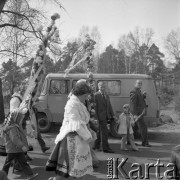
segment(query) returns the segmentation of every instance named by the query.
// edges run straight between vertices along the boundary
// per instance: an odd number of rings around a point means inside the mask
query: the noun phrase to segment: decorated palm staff
[[[91,92],[91,93],[88,98],[88,103],[87,107],[88,105],[88,110],[90,114],[90,117],[93,118],[94,118],[95,114],[95,104],[94,99],[95,87],[95,83],[94,79],[93,74],[91,71],[88,75],[88,77],[87,82],[89,86],[90,86],[92,91]],[[94,128],[93,130],[95,130]]]
[[[51,16],[51,22],[50,26],[47,27],[46,34],[45,34],[42,33],[43,29],[42,25],[38,30],[39,36],[42,41],[37,51],[36,56],[33,63],[31,73],[29,80],[28,86],[25,92],[22,103],[21,102],[20,108],[26,107],[28,103],[28,108],[30,113],[31,121],[35,128],[36,133],[37,131],[37,123],[35,113],[33,108],[34,103],[39,95],[40,93],[40,88],[42,84],[43,79],[45,72],[45,65],[44,65],[46,58],[46,48],[49,47],[49,43],[52,42],[57,42],[58,38],[59,40],[59,35],[57,27],[55,25],[55,21],[60,18],[60,14],[56,13],[55,14]]]
[[[93,67],[92,51],[94,50],[94,46],[96,43],[95,41],[91,39],[89,35],[88,34],[85,36],[85,40],[74,55],[73,56],[72,60],[68,67],[65,71],[65,76],[67,76],[70,72],[71,71],[81,63],[85,61],[87,62],[87,72],[90,72]],[[80,59],[76,64],[75,62],[79,57]]]

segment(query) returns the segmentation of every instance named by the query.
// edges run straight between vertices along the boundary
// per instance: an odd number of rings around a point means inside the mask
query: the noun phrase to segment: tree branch
[[[8,26],[17,28],[21,30],[29,32],[34,33],[34,31],[31,31],[20,27],[15,24],[5,23],[4,24],[0,24],[0,28],[2,28]],[[38,36],[35,37],[40,38]]]
[[[27,16],[26,15],[11,11],[7,10],[2,10],[2,13],[9,13],[24,17],[29,23],[33,31],[26,30],[17,26],[13,26],[12,24],[12,27],[16,27],[16,28],[30,32],[33,32],[38,39],[39,37],[37,35],[32,23],[31,22]],[[0,25],[0,28],[5,26],[2,25],[4,24]],[[9,26],[11,26],[10,23]],[[7,24],[9,23],[4,23]]]
[[[13,54],[16,55],[23,57],[26,57],[27,59],[27,56],[17,53],[14,52],[10,50],[0,50],[0,54],[3,54],[3,52],[8,52]]]

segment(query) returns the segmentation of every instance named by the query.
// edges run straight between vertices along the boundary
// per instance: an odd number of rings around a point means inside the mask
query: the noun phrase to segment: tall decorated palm
[[[28,109],[30,113],[31,121],[35,128],[35,131],[37,131],[37,122],[35,114],[36,113],[34,108],[33,107],[34,104],[36,100],[40,94],[40,88],[42,84],[43,79],[45,74],[45,66],[44,64],[46,60],[46,54],[47,50],[46,50],[49,45],[50,41],[54,41],[59,38],[59,32],[56,26],[55,25],[55,21],[61,16],[57,13],[55,13],[55,14],[51,16],[51,22],[50,26],[47,27],[46,34],[43,34],[42,32],[43,28],[42,26],[37,30],[42,41],[40,44],[36,54],[36,56],[33,63],[30,76],[28,85],[24,95],[23,100],[20,106],[21,109],[25,108],[29,108]]]
[[[93,65],[93,53],[94,47],[96,43],[95,41],[91,39],[89,35],[87,34],[85,37],[85,39],[82,43],[78,49],[74,54],[72,58],[72,60],[69,65],[67,69],[65,71],[65,76],[66,76],[74,69],[83,62],[86,62],[87,65],[86,72],[89,73],[92,71]]]
[[[88,34],[86,34],[85,39],[82,43],[80,47],[78,49],[74,54],[72,59],[68,67],[65,71],[65,77],[74,69],[82,63],[85,62],[86,65],[87,81],[92,90],[92,92],[90,96],[89,95],[88,105],[88,109],[90,113],[91,117],[93,117],[95,112],[95,108],[94,97],[95,87],[93,74],[92,72],[94,67],[93,66],[93,51],[95,47],[94,47],[96,43],[93,39],[92,40]]]

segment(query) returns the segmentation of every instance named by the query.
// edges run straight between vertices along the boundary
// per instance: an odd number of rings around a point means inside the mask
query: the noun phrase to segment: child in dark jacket
[[[5,121],[3,125],[3,128],[2,135],[4,139],[6,148],[7,156],[3,167],[2,170],[6,172],[7,176],[12,161],[16,159],[18,161],[22,168],[22,171],[29,177],[26,179],[30,180],[36,177],[39,174],[34,174],[32,170],[27,162],[26,158],[24,153],[28,151],[28,144],[26,136],[22,127],[24,116],[27,110],[25,109],[21,110],[19,109],[15,109],[17,110],[13,110]]]

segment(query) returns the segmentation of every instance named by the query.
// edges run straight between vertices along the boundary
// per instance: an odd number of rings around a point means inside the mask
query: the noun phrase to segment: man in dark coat
[[[115,118],[111,104],[109,97],[105,90],[105,86],[104,82],[100,82],[99,81],[98,86],[99,91],[95,93],[94,97],[95,103],[95,109],[97,118],[99,122],[99,128],[97,134],[97,140],[95,141],[95,145],[94,149],[98,149],[101,150],[100,144],[102,143],[102,148],[104,152],[110,153],[114,153],[111,149],[108,143],[108,136],[107,121]]]
[[[130,110],[133,115],[134,115],[135,121],[138,117],[137,124],[137,125],[139,129],[142,139],[142,146],[150,147],[148,140],[148,135],[147,126],[145,122],[144,121],[144,117],[146,110],[146,103],[144,98],[145,98],[142,92],[141,91],[142,86],[142,82],[141,80],[137,80],[135,83],[135,88],[130,93]],[[139,117],[141,118],[138,118]]]

